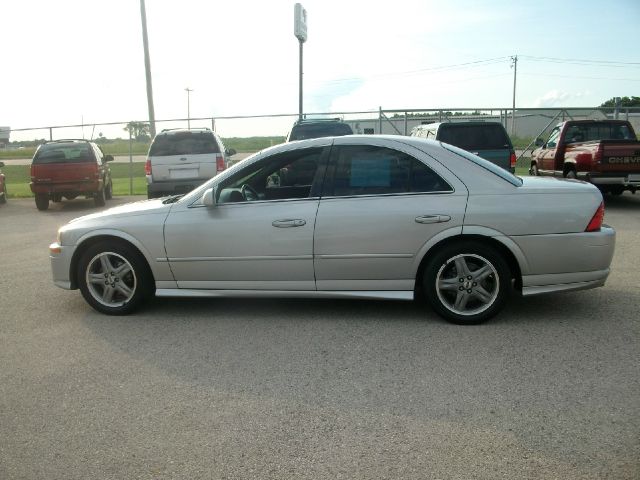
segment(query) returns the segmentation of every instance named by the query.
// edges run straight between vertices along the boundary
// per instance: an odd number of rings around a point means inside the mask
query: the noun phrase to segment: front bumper
[[[63,246],[56,242],[54,242],[49,247],[50,259],[54,284],[59,287],[67,290],[76,289],[77,285],[73,284],[70,277],[71,266],[73,255],[75,251],[75,246]]]

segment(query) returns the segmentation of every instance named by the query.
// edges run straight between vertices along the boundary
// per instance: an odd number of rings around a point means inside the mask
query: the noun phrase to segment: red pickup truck
[[[630,123],[622,120],[579,120],[560,123],[551,132],[546,143],[540,137],[536,141],[537,148],[533,151],[529,173],[533,175],[550,175],[584,180],[593,183],[604,193],[621,194],[626,190],[634,192],[640,188],[640,144]]]

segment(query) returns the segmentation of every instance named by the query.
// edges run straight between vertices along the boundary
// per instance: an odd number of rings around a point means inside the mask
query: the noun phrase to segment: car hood
[[[105,220],[111,218],[119,218],[162,213],[170,210],[173,204],[163,204],[163,199],[152,199],[129,203],[115,207],[100,212],[78,217],[72,220],[68,223],[73,224],[80,222],[84,222],[98,220]]]

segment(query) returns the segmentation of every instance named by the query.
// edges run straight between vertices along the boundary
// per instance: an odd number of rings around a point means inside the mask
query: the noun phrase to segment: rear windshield
[[[487,150],[510,149],[511,145],[510,141],[504,129],[501,125],[492,124],[482,125],[462,125],[448,124],[440,127],[438,135],[438,140],[461,148],[467,150]]]
[[[353,132],[350,126],[345,123],[329,123],[325,124],[321,123],[315,124],[307,124],[295,125],[292,130],[289,139],[290,141],[308,139],[335,136],[351,135]]]
[[[522,180],[501,167],[499,167],[491,162],[460,148],[449,145],[441,145],[449,151],[454,153],[472,162],[499,177],[518,187],[522,185]]]
[[[567,131],[565,137],[568,142],[582,142],[600,140],[636,140],[635,136],[629,126],[625,124],[606,123],[589,123],[572,125]]]
[[[214,136],[210,133],[202,132],[178,132],[180,133],[162,134],[156,136],[150,148],[149,156],[191,155],[196,154],[220,153],[219,148]]]
[[[90,145],[81,143],[54,143],[50,144],[45,144],[40,146],[35,155],[33,160],[33,164],[62,163],[70,163],[95,162],[95,157]]]

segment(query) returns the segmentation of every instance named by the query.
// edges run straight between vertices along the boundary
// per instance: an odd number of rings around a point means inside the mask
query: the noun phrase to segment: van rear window
[[[442,125],[438,136],[440,141],[471,151],[507,149],[511,147],[510,141],[504,129],[501,125],[465,125],[457,126],[453,124]]]
[[[152,144],[149,152],[149,156],[193,155],[198,154],[220,153],[218,145],[213,135],[209,133],[191,132],[180,132],[173,134],[163,134],[156,136]]]
[[[33,164],[66,163],[95,162],[95,157],[89,144],[78,144],[74,143],[66,144],[59,144],[45,144],[40,147],[33,158]]]
[[[289,141],[326,137],[335,136],[351,135],[353,132],[350,126],[345,123],[317,123],[315,124],[305,124],[295,125],[292,129]]]

